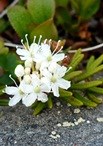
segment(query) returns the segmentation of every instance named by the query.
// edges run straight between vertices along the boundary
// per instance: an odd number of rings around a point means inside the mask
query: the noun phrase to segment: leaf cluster
[[[8,15],[9,21],[8,23],[5,19],[1,19],[0,22],[0,32],[2,32],[9,27],[7,26],[11,24],[19,36],[20,37],[23,39],[25,35],[25,34],[29,34],[30,38],[29,38],[32,42],[34,35],[35,35],[39,37],[40,33],[43,37],[44,38],[57,40],[56,39],[61,36],[58,36],[59,32],[64,30],[65,32],[65,34],[64,35],[69,33],[72,35],[76,35],[75,31],[76,32],[79,30],[80,24],[84,23],[86,21],[90,20],[93,16],[98,10],[100,5],[100,0],[88,0],[84,1],[78,0],[32,0],[28,0],[25,5],[25,1],[19,2],[18,5],[14,6],[8,10],[7,17]],[[59,30],[60,25],[62,30]]]
[[[102,55],[98,58],[94,59],[96,58],[93,56],[91,56],[86,65],[85,69],[81,70],[79,66],[82,61],[83,57],[84,59],[84,54],[81,53],[81,49],[79,49],[74,55],[68,67],[72,67],[66,74],[64,78],[71,81],[71,88],[70,88],[66,91],[67,90],[60,89],[60,97],[59,99],[67,103],[68,105],[68,103],[73,106],[79,107],[81,106],[85,106],[93,108],[97,106],[99,104],[103,102],[103,99],[97,96],[103,94],[103,87],[102,89],[103,82],[103,78],[98,79],[100,80],[94,78],[94,74],[95,74],[103,70],[103,55]],[[50,109],[53,107],[54,97],[51,95],[50,94],[48,102],[45,104],[40,102],[36,102],[33,106],[32,108],[34,109],[34,114],[36,115],[40,112],[45,108],[49,107]]]

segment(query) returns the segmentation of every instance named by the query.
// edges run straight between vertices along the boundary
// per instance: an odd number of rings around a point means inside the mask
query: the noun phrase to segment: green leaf
[[[67,104],[68,103],[72,105],[73,106],[77,106],[78,107],[83,105],[83,103],[79,100],[72,96],[67,96],[69,97],[63,96],[65,97],[60,97],[64,102],[65,100]]]
[[[53,107],[53,101],[51,96],[49,96],[48,99],[47,104],[50,109],[54,108]]]
[[[89,99],[98,104],[99,104],[103,102],[103,99],[101,98],[97,98],[93,93],[89,93],[89,91],[87,94]]]
[[[72,9],[73,8],[74,8],[77,14],[78,13],[79,13],[81,6],[80,8],[81,5],[80,0],[71,0]]]
[[[84,20],[89,19],[98,11],[100,4],[100,0],[85,0],[87,1],[81,0],[83,1],[79,0],[71,0],[72,7],[73,7],[78,15],[79,15],[80,19]]]
[[[0,77],[0,85],[9,85],[13,84],[13,82],[10,78],[10,76],[9,78],[10,73],[6,73]]]
[[[69,67],[73,67],[68,71],[70,72],[74,71],[77,67],[81,61],[84,57],[84,54],[79,54],[78,57],[76,57],[75,61],[71,61],[71,64],[70,62]]]
[[[67,97],[72,96],[72,92],[64,90],[65,89],[60,89],[59,92],[60,92],[60,96],[63,97]]]
[[[50,19],[48,20],[43,23],[39,25],[35,28],[34,29],[31,34],[31,40],[33,40],[34,36],[37,36],[39,38],[41,34],[43,37],[42,39],[46,39],[44,38],[51,39],[55,39],[53,40],[57,39],[58,34],[57,36],[57,30],[54,24],[52,19]]]
[[[73,79],[83,73],[82,72],[80,69],[80,71],[78,70],[79,71],[75,71],[68,73],[68,71],[64,77],[64,79],[68,80],[72,80]]]
[[[5,31],[6,28],[8,27],[9,23],[3,19],[0,19],[0,32],[1,34],[4,30]]]
[[[91,70],[92,71],[93,70],[103,62],[103,55],[100,55],[97,59],[92,62],[91,65],[88,66],[88,70],[90,71]]]
[[[85,89],[96,86],[101,85],[103,82],[101,81],[92,81],[88,82],[80,83],[72,84],[71,89],[79,89],[77,90]]]
[[[0,106],[8,106],[8,102],[9,100],[4,99],[0,99]]]
[[[91,69],[93,70],[87,71],[83,73],[79,76],[76,78],[76,83],[78,81],[82,81],[82,80],[87,78],[102,70],[103,70],[103,64],[99,66],[94,69],[95,68]]]
[[[31,20],[31,15],[29,13],[24,7],[20,6],[16,6],[12,7],[10,10],[9,8],[8,15],[7,13],[10,22],[13,27],[20,37],[22,38],[26,35],[24,34],[29,34],[30,32],[29,27],[30,29],[29,25],[30,26],[32,22],[33,24],[32,18]]]
[[[64,30],[65,28],[66,32],[69,26],[69,30],[72,24],[71,16],[69,12],[67,11],[69,10],[63,7],[60,7],[56,9],[56,24],[58,25],[62,25],[63,27]],[[67,20],[68,20],[68,21],[67,22]]]
[[[39,102],[35,109],[34,110],[33,114],[36,115],[37,115],[46,107],[46,103]]]
[[[0,65],[3,69],[5,73],[4,75],[0,77],[0,84],[4,85],[5,84],[9,85],[8,84],[10,85],[12,82],[12,81],[9,77],[10,73],[13,77],[15,77],[14,72],[15,68],[19,63],[18,56],[17,58],[16,54],[12,53],[8,53],[7,55],[0,55]]]
[[[86,70],[89,70],[90,66],[92,66],[93,62],[95,61],[95,57],[93,56],[91,56],[88,61],[86,66]]]
[[[89,107],[96,107],[98,105],[94,102],[93,102],[87,98],[83,96],[82,97],[79,93],[75,92],[74,95],[76,98],[82,102],[83,102],[83,104]]]
[[[57,8],[58,6],[63,7],[67,7],[68,3],[69,0],[55,0]]]
[[[103,94],[103,88],[99,87],[92,87],[88,89],[89,91],[99,94]]]
[[[16,54],[12,53],[8,53],[8,55],[0,55],[0,66],[6,71],[8,71],[12,74],[14,74],[14,70],[17,65],[19,64],[19,60]]]
[[[54,0],[28,0],[27,7],[35,23],[41,23],[53,17],[55,12],[55,4]]]
[[[84,18],[82,19],[89,19],[96,13],[99,8],[100,4],[100,0],[88,0],[80,2],[82,3],[80,15],[82,15],[80,16]]]
[[[5,86],[0,86],[0,95],[4,94],[3,89],[4,91]]]

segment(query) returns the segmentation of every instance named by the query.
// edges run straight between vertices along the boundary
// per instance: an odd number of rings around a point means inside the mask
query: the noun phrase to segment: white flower
[[[16,70],[14,71],[16,76],[18,77],[22,77],[24,74],[24,67],[21,65],[16,65],[18,66],[14,69]]]
[[[30,84],[31,83],[31,79],[30,75],[26,75],[28,74],[24,75],[23,79],[26,84]]]
[[[5,93],[13,96],[12,99],[10,96],[9,106],[13,106],[17,104],[20,100],[25,99],[25,97],[28,95],[26,94],[21,90],[20,85],[19,87],[9,86],[11,87],[6,86],[5,91]]]
[[[28,67],[26,67],[25,70],[25,74],[28,75],[30,74],[31,69]]]
[[[26,48],[23,49],[17,48],[16,52],[19,56],[20,54],[20,59],[23,60],[28,60],[32,59],[32,61],[33,61],[36,55],[36,54],[40,47],[38,44],[34,43],[32,43],[30,47],[26,49]]]
[[[36,37],[34,37],[34,39],[33,43],[29,46],[29,41],[28,43],[27,35],[25,35],[26,41],[26,46],[24,45],[22,41],[21,41],[23,45],[24,49],[19,48],[18,47],[16,51],[18,55],[20,55],[21,60],[25,61],[24,62],[24,68],[22,65],[18,65],[15,70],[15,73],[19,80],[20,84],[19,87],[16,83],[14,79],[10,76],[10,77],[14,82],[16,86],[16,87],[11,86],[11,87],[6,86],[5,90],[5,94],[6,93],[12,96],[12,98],[10,98],[9,105],[9,106],[13,106],[17,104],[21,99],[22,101],[22,102],[26,107],[31,106],[37,99],[37,101],[46,102],[48,99],[48,93],[53,92],[53,95],[59,97],[59,88],[62,88],[67,90],[70,86],[70,81],[63,79],[63,77],[67,71],[67,68],[63,66],[60,66],[58,63],[64,59],[65,55],[65,54],[60,52],[62,48],[57,52],[56,51],[59,45],[60,41],[58,41],[57,45],[54,51],[52,52],[50,48],[51,48],[51,44],[50,46],[51,41],[49,39],[49,43],[47,45],[45,39],[44,43],[40,43],[41,41],[41,35],[40,37],[37,45],[35,42]]]
[[[39,65],[41,69],[41,70],[46,67],[47,67],[53,62],[58,62],[64,59],[65,56],[64,53],[60,53],[59,51],[56,53],[52,53],[51,48],[50,50],[50,45],[43,43],[41,43],[41,47],[40,48],[39,53],[36,54],[35,59],[34,59],[37,64],[39,64]],[[41,67],[40,65],[41,63]]]
[[[25,67],[27,67],[31,68],[33,63],[32,59],[30,58],[26,60],[25,63]]]
[[[42,75],[45,76],[41,79],[42,81],[43,82],[50,88],[54,95],[55,96],[59,97],[60,96],[59,93],[59,87],[64,89],[68,89],[70,86],[70,81],[68,81],[62,78],[65,74],[67,69],[66,67],[58,65],[58,64],[53,63],[48,69],[45,69],[42,71]]]
[[[30,84],[26,84],[24,83],[23,87],[28,94],[28,95],[23,101],[23,105],[24,103],[27,107],[32,105],[36,100],[44,102],[46,102],[48,99],[46,92],[47,93],[50,91],[48,87],[43,83],[41,81],[37,75],[36,74],[32,74],[31,76],[32,78],[32,82]]]

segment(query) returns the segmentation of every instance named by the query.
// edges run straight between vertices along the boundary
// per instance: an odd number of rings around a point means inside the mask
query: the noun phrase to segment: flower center
[[[58,79],[54,76],[51,77],[51,82],[55,83],[57,80]]]
[[[36,93],[40,93],[40,87],[38,86],[37,85],[34,89],[35,94]]]
[[[25,93],[20,89],[19,90],[19,94],[22,95]]]
[[[52,59],[52,55],[50,55],[47,57],[47,61],[51,61]]]

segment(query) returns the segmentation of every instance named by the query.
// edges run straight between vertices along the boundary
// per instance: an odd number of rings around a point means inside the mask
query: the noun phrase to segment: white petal
[[[18,87],[9,86],[8,88],[8,85],[5,89],[5,93],[9,94],[10,95],[14,95],[18,93]]]
[[[47,56],[51,54],[50,46],[47,44],[43,44],[42,42],[41,46],[42,54],[43,52],[44,56]]]
[[[11,98],[9,102],[9,106],[13,106],[17,104],[21,99],[22,97],[18,95],[20,94],[17,94]]]
[[[40,46],[38,44],[34,43],[32,43],[29,49],[31,51],[32,49],[35,53],[39,50]]]
[[[33,90],[33,86],[30,84],[26,84],[23,82],[22,81],[19,87],[24,93],[31,93]]]
[[[30,58],[28,57],[24,57],[20,56],[21,61],[22,60],[26,60]]]
[[[57,67],[58,66],[56,62],[51,62],[48,68],[49,71],[53,73],[56,71]]]
[[[49,62],[44,60],[42,60],[40,70],[42,73],[42,69],[43,70],[49,66]]]
[[[37,99],[37,95],[34,93],[32,93],[27,96],[28,97],[23,98],[22,102],[26,107],[27,105],[27,107],[32,105],[36,100]]]
[[[58,84],[53,84],[52,87],[52,89],[54,96],[59,97],[60,96],[59,93],[59,89],[57,85]]]
[[[38,76],[34,73],[34,74],[31,75],[32,79],[32,82],[34,86],[37,85],[35,86],[40,85],[41,82]]]
[[[63,60],[65,56],[64,53],[59,53],[61,54],[54,54],[53,57],[53,61],[57,62]]]
[[[24,49],[17,49],[16,52],[18,55],[24,56],[28,56],[29,55],[29,51]]]
[[[64,66],[58,66],[57,69],[56,73],[57,73],[60,78],[64,76],[67,70],[68,69]]]
[[[51,88],[51,84],[49,79],[45,77],[42,77],[41,80],[42,83],[46,84],[49,89]]]
[[[59,87],[64,89],[68,89],[71,85],[71,82],[61,78],[61,80],[60,78],[57,82]]]
[[[41,74],[46,77],[50,79],[52,76],[52,74],[46,69],[42,70],[42,73]]]
[[[47,95],[44,93],[40,93],[38,96],[38,101],[46,102],[48,99]]]
[[[41,90],[42,92],[46,92],[49,93],[50,91],[50,87],[45,84],[42,84],[41,86]]]

